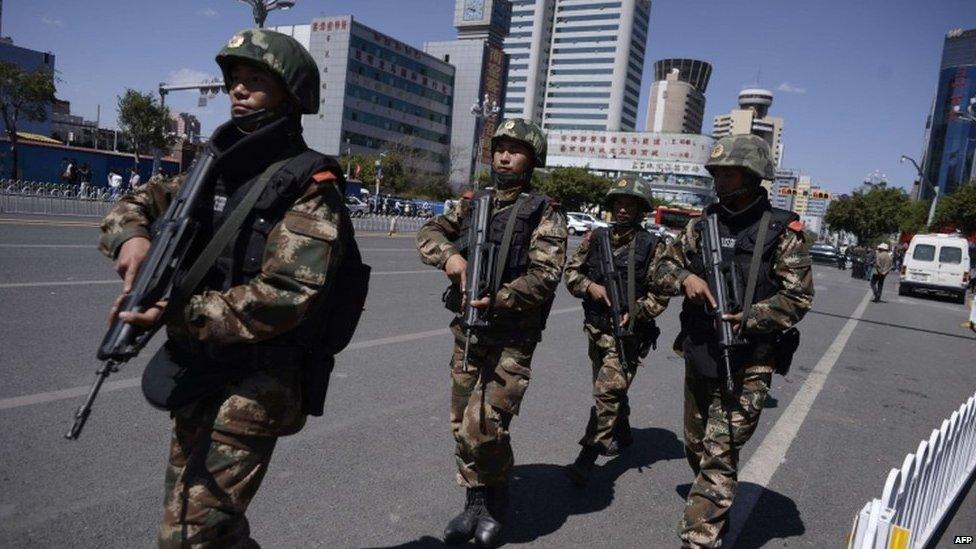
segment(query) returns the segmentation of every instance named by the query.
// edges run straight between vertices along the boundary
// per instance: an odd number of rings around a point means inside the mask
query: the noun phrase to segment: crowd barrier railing
[[[848,549],[921,548],[929,546],[934,535],[976,470],[976,394],[974,394],[920,444],[915,452],[906,456],[900,469],[895,467],[889,472],[881,497],[868,502],[856,517],[848,545]]]

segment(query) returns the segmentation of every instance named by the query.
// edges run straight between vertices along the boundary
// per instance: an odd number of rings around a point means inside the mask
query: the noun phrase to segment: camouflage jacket
[[[811,267],[812,263],[802,230],[788,228],[779,236],[772,260],[774,277],[780,288],[774,295],[753,304],[749,312],[747,323],[743,328],[743,334],[761,334],[778,332],[789,328],[799,322],[812,305],[814,291]],[[700,235],[696,227],[697,220],[691,220],[681,234],[658,257],[653,279],[654,290],[663,295],[675,296],[683,295],[683,281],[691,274],[686,252],[698,250]]]
[[[334,251],[344,249],[342,239],[348,237],[339,231],[340,214],[331,204],[342,203],[334,195],[339,192],[330,179],[319,183],[316,178],[294,202],[281,219],[275,223],[269,234],[259,274],[245,284],[230,287],[227,291],[207,290],[191,297],[180,315],[172,315],[168,327],[171,333],[189,334],[194,339],[223,345],[264,341],[288,332],[304,320],[318,297],[324,294],[342,258]],[[134,237],[150,237],[149,226],[164,213],[182,180],[174,178],[151,182],[120,200],[102,221],[99,248],[107,257],[115,258],[124,242]]]
[[[501,310],[524,311],[537,309],[552,298],[560,280],[565,261],[568,235],[566,217],[556,203],[551,203],[546,209],[539,224],[530,237],[529,261],[528,272],[505,285],[497,292],[495,307]],[[430,220],[417,233],[417,249],[423,263],[443,270],[449,257],[459,253],[453,243],[460,235],[460,218],[462,210],[466,207],[466,201],[461,201],[451,210]],[[515,189],[504,194],[497,192],[495,200],[513,201],[522,189]]]
[[[587,287],[593,282],[588,276],[586,263],[590,249],[590,237],[591,233],[587,233],[574,255],[567,263],[564,276],[566,287],[573,296],[582,299],[587,297]],[[654,266],[653,262],[648,269],[646,281],[647,293],[637,298],[637,310],[635,314],[635,320],[642,321],[652,319],[665,311],[669,302],[669,297],[658,295],[651,291]],[[615,251],[629,244],[635,235],[634,231],[619,232],[613,229],[610,234],[611,245]],[[663,253],[665,246],[663,241],[659,241],[654,252],[655,261]]]

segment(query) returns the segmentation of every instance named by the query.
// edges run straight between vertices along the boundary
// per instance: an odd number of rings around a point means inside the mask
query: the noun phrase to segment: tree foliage
[[[584,167],[555,167],[548,174],[539,178],[535,185],[538,190],[560,201],[563,208],[568,211],[575,211],[583,208],[599,205],[603,200],[610,187],[611,179],[592,174]]]
[[[48,70],[43,68],[32,71],[25,71],[13,63],[0,62],[0,114],[3,118],[11,145],[11,178],[18,179],[17,127],[20,120],[44,121],[47,116],[47,106],[54,102],[56,92],[54,75]]]
[[[906,192],[897,188],[875,188],[867,193],[858,193],[832,201],[823,220],[834,230],[843,230],[854,234],[860,244],[869,244],[882,237],[899,230],[899,222],[910,202]]]
[[[950,226],[961,231],[966,235],[976,231],[976,181],[972,181],[961,186],[954,192],[939,199],[936,209],[934,220],[934,224],[940,226]]]
[[[910,200],[902,209],[899,213],[898,222],[898,226],[899,230],[905,233],[919,233],[927,231],[927,220],[931,201],[923,200]]]
[[[126,89],[124,95],[118,97],[117,111],[120,130],[129,136],[133,144],[135,166],[138,166],[139,154],[147,154],[153,149],[165,149],[170,145],[172,140],[168,136],[166,130],[169,117],[169,109],[161,104],[151,92],[141,92],[131,89]]]

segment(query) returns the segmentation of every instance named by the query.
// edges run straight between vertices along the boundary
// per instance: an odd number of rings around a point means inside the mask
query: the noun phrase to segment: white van
[[[968,240],[959,236],[946,234],[920,234],[913,237],[903,262],[898,295],[907,295],[917,290],[949,293],[955,296],[959,303],[964,303],[970,275],[970,261]]]

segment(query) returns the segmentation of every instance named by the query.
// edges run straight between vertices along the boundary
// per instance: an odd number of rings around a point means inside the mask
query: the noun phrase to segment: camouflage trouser
[[[264,477],[278,437],[296,432],[303,426],[306,417],[301,411],[300,384],[297,370],[283,367],[273,372],[257,372],[243,377],[218,394],[203,398],[174,412],[174,425],[165,480],[164,510],[158,540],[160,548],[213,547],[258,547],[252,539],[245,513]]]
[[[452,380],[450,422],[456,445],[455,453],[458,469],[457,482],[465,488],[506,485],[514,459],[510,442],[509,427],[513,414],[517,416],[522,398],[529,384],[531,359],[536,343],[529,342],[508,346],[481,345],[471,344],[467,364],[463,364],[464,340],[456,340],[451,363]]]
[[[736,488],[739,451],[755,431],[771,381],[772,368],[765,365],[753,365],[736,373],[736,394],[730,397],[726,393],[724,380],[700,377],[686,365],[684,419],[685,455],[696,477],[690,491],[678,529],[684,547],[717,547],[724,532]]]
[[[637,367],[634,358],[630,358],[631,364],[626,367],[622,367],[615,338],[587,324],[584,328],[589,340],[588,352],[592,368],[593,394],[595,403],[591,410],[585,434],[579,443],[585,446],[598,446],[604,451],[608,449],[618,422],[627,420],[629,415],[629,402],[627,393],[636,373]]]

